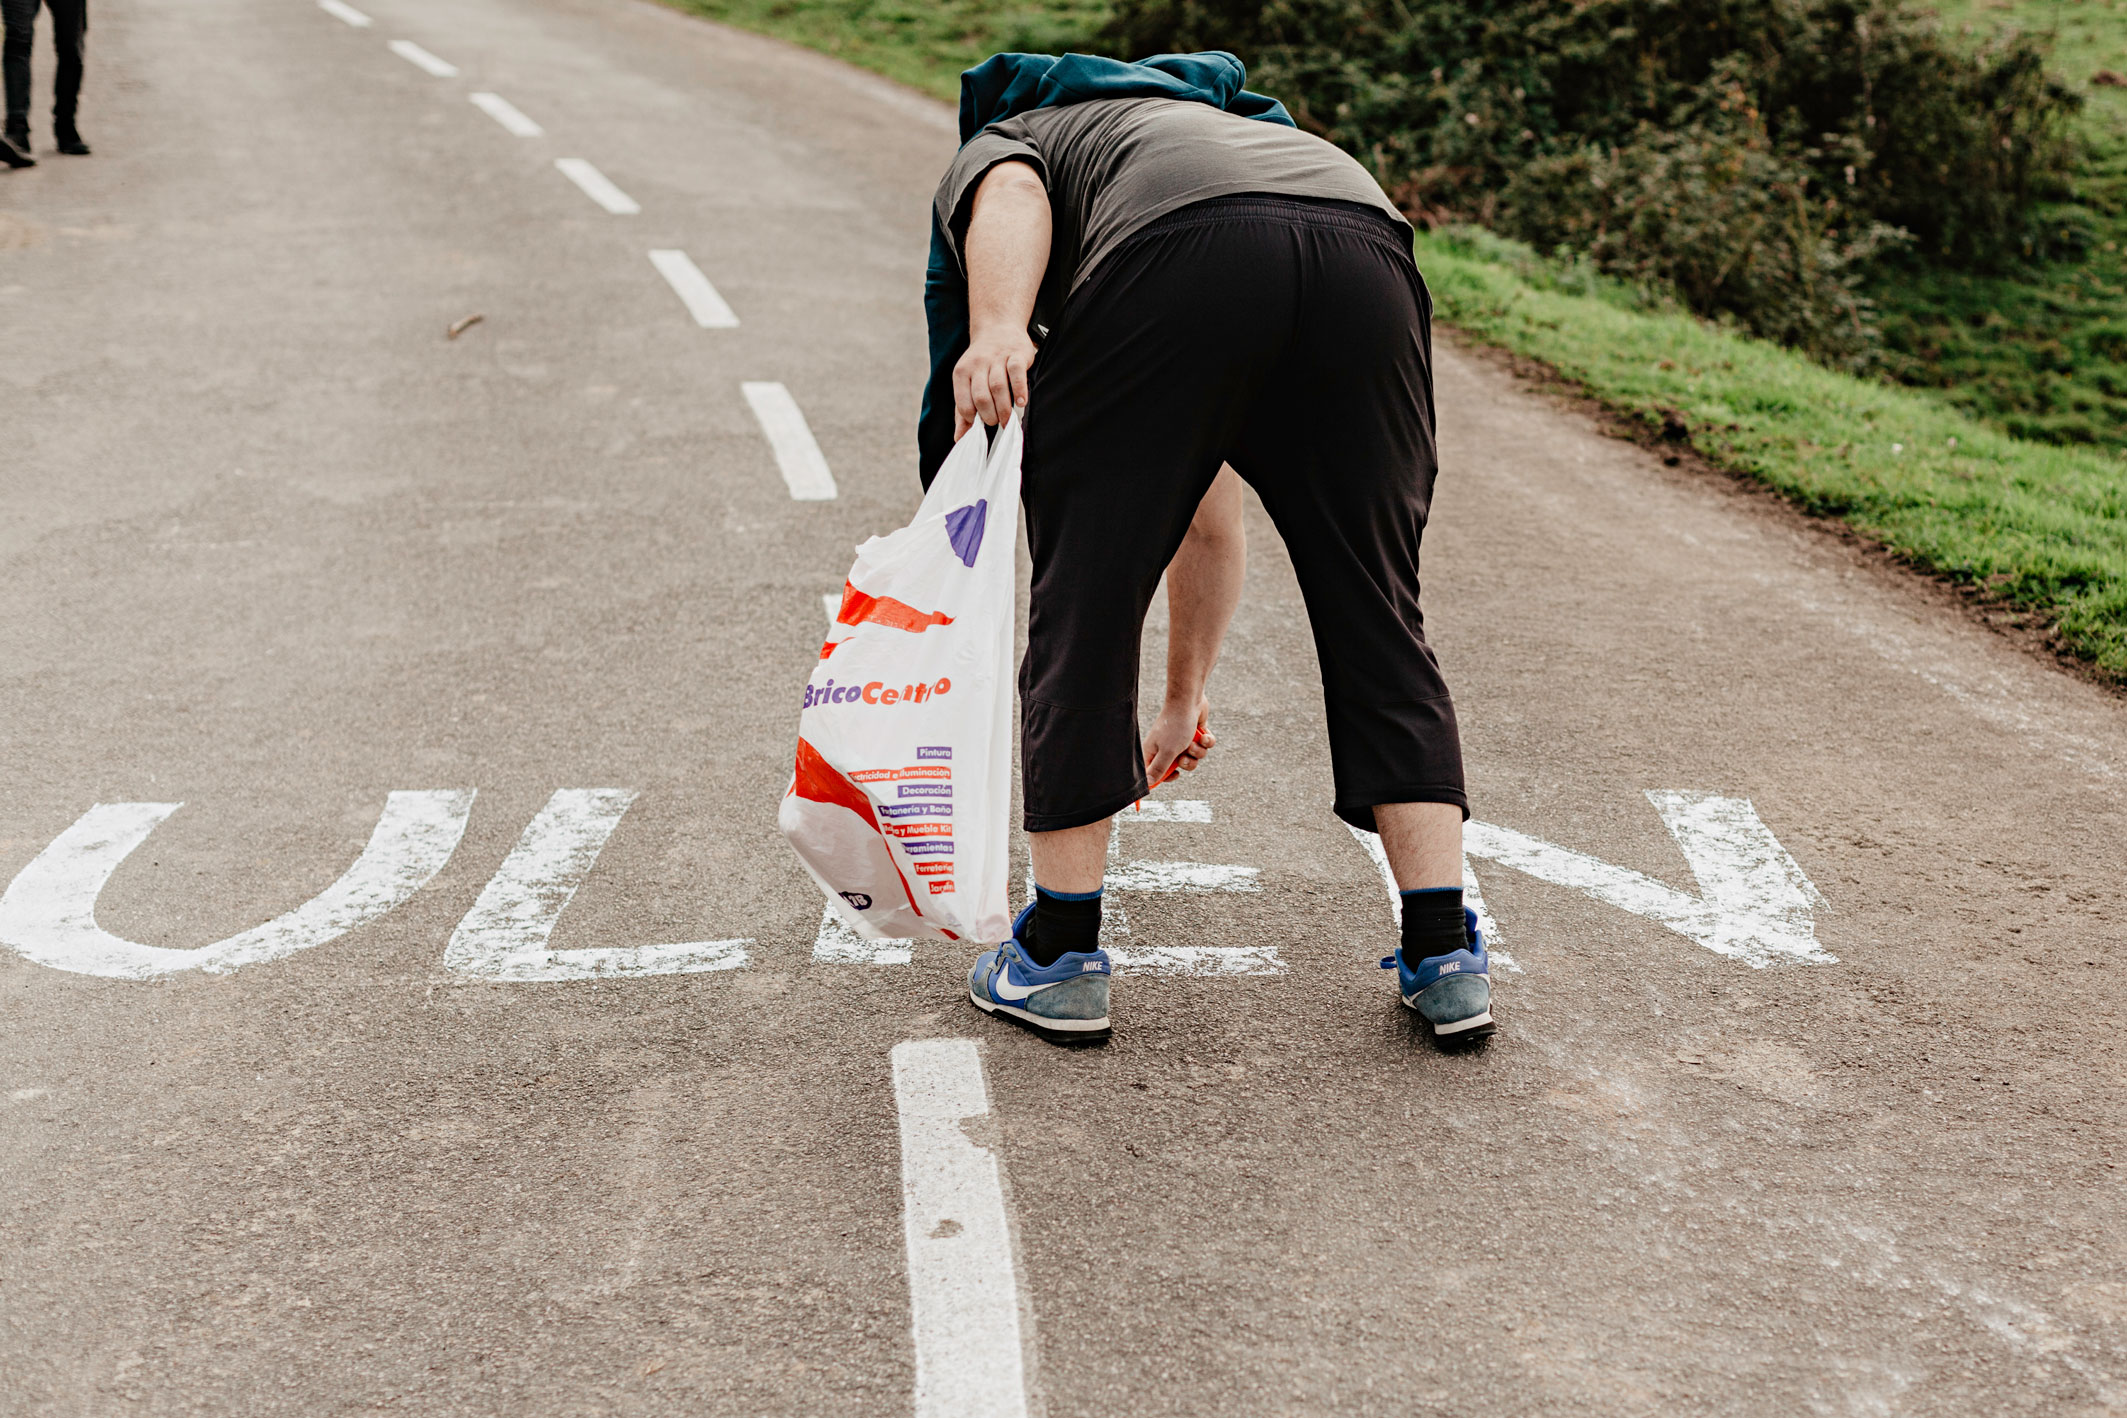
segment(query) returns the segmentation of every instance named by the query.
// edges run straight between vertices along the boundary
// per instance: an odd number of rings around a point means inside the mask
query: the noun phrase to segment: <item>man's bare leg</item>
[[[1461,887],[1463,882],[1462,832],[1463,816],[1461,808],[1451,803],[1401,803],[1375,806],[1374,813],[1382,844],[1400,891],[1410,891]]]
[[[1112,820],[1112,816],[1091,824],[1064,830],[1028,834],[1035,881],[1049,891],[1078,894],[1100,891],[1104,877]]]

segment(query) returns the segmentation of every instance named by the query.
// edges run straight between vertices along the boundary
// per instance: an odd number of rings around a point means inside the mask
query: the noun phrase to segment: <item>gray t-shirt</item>
[[[935,212],[964,270],[963,240],[975,187],[996,163],[1019,158],[1035,165],[1048,188],[1053,222],[1051,256],[1034,317],[1037,328],[1052,326],[1068,295],[1129,236],[1163,215],[1209,198],[1251,193],[1343,201],[1375,208],[1400,225],[1405,220],[1360,163],[1327,141],[1284,125],[1236,116],[1205,103],[1161,98],[1123,98],[1037,109],[994,124],[963,145],[936,191]]]

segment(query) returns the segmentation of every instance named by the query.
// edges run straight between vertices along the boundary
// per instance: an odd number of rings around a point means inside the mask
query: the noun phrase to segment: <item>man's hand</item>
[[[1014,408],[1023,408],[1027,397],[1028,373],[1037,349],[1025,330],[1007,327],[985,332],[974,340],[955,366],[953,380],[956,415],[955,439],[965,433],[978,420],[992,426],[1002,423]]]
[[[1208,729],[1208,699],[1200,697],[1193,706],[1186,701],[1167,703],[1143,742],[1149,783],[1157,785],[1172,766],[1192,773],[1217,741]]]
[[[1010,160],[996,164],[977,185],[964,243],[969,289],[970,346],[955,366],[953,380],[956,415],[956,439],[977,422],[997,426],[1027,400],[1028,376],[1037,351],[1027,329],[1048,261],[1052,219],[1047,193],[1037,169],[1024,161]]]
[[[1226,631],[1241,595],[1245,573],[1244,503],[1240,479],[1231,467],[1222,466],[1201,502],[1166,574],[1170,612],[1167,679],[1164,706],[1144,744],[1149,779],[1156,784],[1171,765],[1193,772],[1216,741],[1209,733],[1206,687]]]

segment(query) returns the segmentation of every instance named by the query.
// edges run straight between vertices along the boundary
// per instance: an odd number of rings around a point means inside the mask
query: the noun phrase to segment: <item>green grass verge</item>
[[[1536,260],[1527,250],[1478,231],[1422,235],[1418,252],[1444,323],[1550,366],[1620,413],[1659,428],[1671,409],[1687,423],[1695,450],[1719,464],[1760,479],[1814,513],[1836,518],[1923,568],[1981,588],[1991,599],[2022,611],[2115,682],[2127,683],[2127,460],[2098,450],[2023,441],[1929,393],[1834,373],[1796,354],[1648,304],[1634,292],[1585,271]],[[959,70],[1001,49],[1055,52],[1079,44],[1104,20],[1107,7],[1082,0],[941,0],[666,0],[679,8],[817,48],[939,96],[955,98]]]
[[[2079,259],[2046,262],[2021,271],[1986,276],[1931,269],[1892,273],[1869,291],[1881,314],[1886,342],[1885,373],[1903,382],[1937,390],[1942,397],[2023,437],[2127,449],[2127,88],[2090,82],[2101,73],[2127,74],[2127,0],[1935,0],[1944,25],[1974,42],[2009,28],[2042,37],[2050,44],[2050,67],[2073,84],[2087,102],[2079,124],[2084,147],[2075,200],[2050,210],[2049,223],[2082,232],[2087,248]]]
[[[1007,51],[1055,53],[1084,46],[1110,15],[1108,5],[1087,0],[664,0],[676,8],[818,49],[949,101],[957,102],[960,72],[992,54]]]
[[[1733,334],[1683,313],[1632,307],[1631,295],[1580,273],[1556,274],[1532,259],[1516,270],[1514,248],[1481,232],[1423,234],[1418,253],[1443,323],[1551,366],[1621,413],[1659,429],[1670,409],[1683,417],[1694,448],[1712,461],[1760,479],[1813,513],[1834,517],[1925,569],[1981,588],[1999,603],[2021,609],[2114,681],[2127,682],[2127,461],[2108,453],[2021,441],[1928,395],[1836,373],[1781,347]]]

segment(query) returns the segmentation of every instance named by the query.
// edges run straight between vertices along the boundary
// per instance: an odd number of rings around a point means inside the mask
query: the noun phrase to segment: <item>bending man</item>
[[[1037,892],[1008,941],[981,956],[970,975],[971,1000],[1063,1040],[1103,1037],[1109,1029],[1110,961],[1098,940],[1110,821],[1177,763],[1190,769],[1209,747],[1204,686],[1239,593],[1241,500],[1230,468],[1254,487],[1287,544],[1308,609],[1322,671],[1339,818],[1380,833],[1404,900],[1402,938],[1393,957],[1404,999],[1440,1034],[1490,1031],[1486,953],[1461,899],[1464,783],[1454,711],[1419,615],[1419,548],[1435,475],[1428,297],[1412,257],[1410,228],[1367,171],[1333,145],[1294,129],[1278,105],[1242,91],[1239,61],[1216,52],[1127,64],[1085,57],[999,56],[964,76],[963,146],[937,191],[931,290],[934,371],[922,431],[926,479],[959,434],[1026,408],[1023,498],[1033,563],[1029,645],[1020,676],[1025,815]],[[1148,739],[1138,737],[1137,672],[1141,625],[1163,571],[1169,578],[1173,630],[1167,702]],[[965,280],[965,349],[954,297]]]

